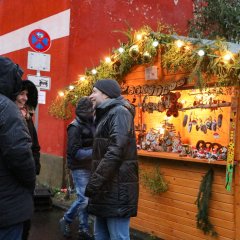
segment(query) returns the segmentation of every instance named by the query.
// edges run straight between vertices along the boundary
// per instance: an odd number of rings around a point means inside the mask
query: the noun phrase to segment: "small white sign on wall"
[[[41,104],[46,104],[46,92],[44,91],[39,91],[38,94],[38,103]]]
[[[47,54],[35,52],[30,52],[29,50],[28,55],[28,57],[27,68],[32,70],[45,71],[50,71],[50,54]]]
[[[152,67],[145,68],[145,80],[158,80],[158,70],[157,66],[150,66]]]
[[[27,78],[29,80],[35,84],[37,88],[38,87],[42,90],[50,90],[51,84],[51,79],[50,77],[42,76],[32,75],[28,75]]]

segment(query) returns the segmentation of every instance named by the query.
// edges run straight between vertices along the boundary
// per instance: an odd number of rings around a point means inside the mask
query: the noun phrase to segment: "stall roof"
[[[197,41],[205,45],[210,45],[214,44],[215,41],[214,40],[202,39],[192,38],[181,36],[174,35],[173,37],[177,39],[185,40],[186,42],[186,40],[192,42],[197,42]],[[240,51],[240,44],[230,42],[226,42],[228,47],[228,50],[232,52],[233,53],[239,53]]]

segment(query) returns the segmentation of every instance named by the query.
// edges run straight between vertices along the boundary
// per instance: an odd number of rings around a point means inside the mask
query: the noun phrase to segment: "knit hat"
[[[77,104],[75,112],[77,116],[79,116],[83,114],[91,113],[92,115],[93,111],[93,105],[90,99],[88,98],[90,97],[85,96],[81,98]]]
[[[117,81],[112,79],[101,79],[103,80],[98,80],[94,85],[95,89],[96,88],[105,94],[110,98],[116,98],[120,96],[121,94],[121,89]]]
[[[22,83],[22,87],[21,91],[27,90],[28,92],[28,99],[26,103],[26,105],[27,105],[31,108],[36,109],[38,102],[38,91],[34,83],[29,80],[23,80]]]

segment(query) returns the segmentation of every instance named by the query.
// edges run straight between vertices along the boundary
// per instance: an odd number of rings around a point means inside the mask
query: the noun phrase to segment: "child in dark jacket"
[[[77,200],[73,203],[60,221],[60,227],[62,232],[65,237],[70,237],[71,233],[70,229],[70,225],[76,216],[78,216],[79,224],[79,230],[78,234],[80,239],[89,240],[93,239],[92,235],[89,232],[88,219],[87,206],[88,202],[88,198],[84,194],[86,186],[89,180],[91,167],[92,157],[92,151],[94,130],[93,117],[93,108],[92,103],[88,97],[82,97],[79,101],[76,107],[76,117],[69,125],[67,129],[68,140],[67,145],[67,161],[68,167],[71,171],[72,176],[76,191],[77,195]]]

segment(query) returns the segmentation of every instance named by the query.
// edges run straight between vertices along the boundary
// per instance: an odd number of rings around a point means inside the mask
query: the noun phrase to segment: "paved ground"
[[[52,210],[42,211],[36,211],[34,214],[32,221],[32,225],[30,233],[29,240],[67,240],[62,235],[59,229],[59,220],[63,215],[63,210],[59,209],[60,208],[53,207]],[[72,225],[73,236],[70,240],[77,240],[77,221],[75,221]],[[133,237],[132,235],[131,240],[142,240],[140,239],[148,240],[152,238],[141,238],[141,239],[135,236]]]
[[[32,225],[29,240],[66,240],[62,235],[59,229],[59,225],[58,223],[63,214],[63,210],[56,208],[52,208],[52,210],[42,211],[38,211],[34,213],[34,216],[32,220]],[[77,232],[77,228],[76,223],[71,227],[73,227],[73,231]],[[76,235],[71,239],[77,239]]]

